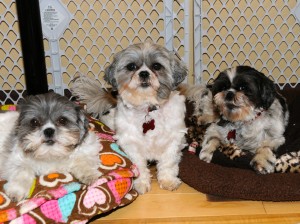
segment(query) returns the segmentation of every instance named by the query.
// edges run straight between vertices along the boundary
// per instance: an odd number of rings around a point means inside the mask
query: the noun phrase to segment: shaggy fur
[[[111,128],[115,129],[117,142],[123,149],[134,163],[139,167],[140,175],[134,182],[135,189],[141,194],[145,193],[150,190],[150,185],[151,179],[150,172],[147,166],[147,161],[153,160],[157,161],[157,176],[160,187],[169,190],[174,190],[182,183],[178,177],[178,166],[181,156],[181,150],[184,146],[185,140],[184,136],[186,131],[184,120],[185,112],[185,97],[175,90],[179,83],[183,81],[187,74],[187,69],[183,62],[177,59],[175,55],[164,47],[154,44],[146,43],[132,45],[115,55],[112,64],[106,68],[104,79],[119,93],[116,108],[110,109],[108,114],[106,109],[115,102],[112,101],[108,102],[94,99],[108,99],[107,94],[100,86],[94,87],[85,75],[75,80],[72,89],[72,93],[84,102],[95,102],[97,109],[92,111],[92,113],[98,113],[101,120],[110,125]],[[97,94],[91,94],[81,97],[91,89],[97,90]]]
[[[35,176],[48,174],[54,172],[70,172],[80,181],[86,184],[90,184],[100,177],[101,173],[98,170],[100,162],[98,154],[102,147],[95,134],[88,131],[88,120],[79,106],[78,106],[64,97],[54,93],[47,93],[26,98],[19,104],[17,112],[8,112],[0,114],[0,122],[4,122],[0,125],[1,129],[0,142],[0,177],[6,180],[5,189],[6,194],[12,199],[16,201],[20,201],[26,197],[34,180]]]
[[[200,144],[202,149],[199,155],[200,159],[209,162],[212,160],[213,153],[218,149],[232,159],[242,156],[247,152],[253,154],[254,156],[250,164],[256,172],[263,174],[274,172],[276,158],[274,154],[277,148],[285,142],[283,134],[287,125],[289,115],[285,99],[276,91],[274,83],[264,75],[253,68],[246,66],[240,66],[228,69],[220,73],[211,86],[207,89],[202,86],[194,86],[185,91],[186,97],[194,103],[195,111],[193,115],[188,137],[191,142],[190,148],[195,151],[194,146],[198,147]],[[193,142],[195,138],[197,142]]]
[[[262,174],[273,173],[276,160],[274,151],[286,141],[283,135],[287,124],[289,115],[285,100],[276,90],[273,82],[264,75],[253,68],[246,66],[238,66],[238,67],[225,70],[218,75],[212,86],[212,90],[213,103],[220,115],[220,120],[210,125],[205,134],[200,155],[200,159],[210,163],[213,153],[218,147],[232,145],[231,149],[235,148],[247,151],[255,155],[251,162],[253,169]]]

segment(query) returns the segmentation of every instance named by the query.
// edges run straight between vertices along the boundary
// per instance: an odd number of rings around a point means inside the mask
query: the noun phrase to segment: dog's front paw
[[[180,185],[181,184],[181,180],[177,177],[172,177],[174,178],[164,178],[160,180],[159,181],[160,188],[171,191],[176,190]]]
[[[199,155],[200,160],[202,160],[208,163],[210,163],[212,159],[213,155],[213,153],[208,150],[206,150],[202,149]]]
[[[266,174],[273,173],[275,170],[276,157],[275,156],[271,151],[270,149],[265,149],[267,150],[259,150],[251,161],[250,164],[256,172],[260,173],[261,174]]]
[[[89,185],[93,184],[96,180],[100,179],[99,178],[102,174],[101,172],[97,170],[98,171],[92,171],[85,173],[74,173],[74,175],[80,182],[84,184]]]
[[[140,194],[144,194],[148,192],[149,190],[150,192],[151,187],[151,183],[150,179],[148,180],[147,180],[140,178],[136,178],[138,179],[134,180],[134,189]]]
[[[9,182],[4,185],[4,190],[6,194],[12,201],[17,202],[18,202],[24,199],[28,196],[30,190],[30,186],[29,188],[27,187],[23,184],[13,182]]]
[[[199,155],[200,160],[202,160],[208,163],[210,163],[212,159],[213,155],[213,154],[215,151],[220,145],[220,141],[218,137],[209,137],[207,140],[207,136],[205,140],[204,139],[204,144],[202,145],[202,149]]]

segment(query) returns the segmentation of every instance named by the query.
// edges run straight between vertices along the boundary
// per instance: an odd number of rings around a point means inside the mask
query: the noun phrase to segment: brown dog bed
[[[207,194],[235,199],[273,201],[296,201],[300,200],[300,173],[277,173],[262,175],[253,171],[249,165],[251,159],[251,155],[247,155],[231,160],[218,150],[213,155],[212,163],[207,163],[200,160],[198,156],[199,150],[195,154],[191,154],[186,150],[184,150],[179,173],[180,178],[187,184],[199,191]],[[280,93],[287,98],[290,114],[289,124],[285,133],[286,140],[285,144],[280,147],[277,152],[278,157],[288,152],[300,151],[300,88],[284,88]]]

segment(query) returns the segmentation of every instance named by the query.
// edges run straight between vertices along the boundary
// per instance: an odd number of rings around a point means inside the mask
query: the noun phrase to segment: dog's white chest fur
[[[116,130],[116,138],[120,146],[129,154],[136,151],[136,153],[141,154],[149,160],[159,159],[163,153],[167,151],[170,146],[184,144],[184,136],[186,129],[184,121],[185,111],[185,97],[177,93],[179,92],[172,92],[168,101],[157,109],[148,113],[146,110],[140,111],[133,108],[129,108],[120,102],[117,109],[115,122]],[[153,130],[148,130],[144,135],[143,130],[143,124],[152,119],[154,120],[155,126]],[[179,150],[183,148],[174,147],[174,149]]]
[[[270,146],[275,149],[285,142],[283,135],[285,128],[285,121],[283,116],[283,112],[277,99],[275,99],[274,102],[267,111],[264,112],[259,116],[251,121],[246,122],[241,122],[229,123],[224,127],[214,124],[209,128],[208,133],[211,135],[217,136],[220,135],[220,139],[222,139],[224,144],[231,142],[238,146],[240,148],[255,153],[256,150],[261,147]],[[234,139],[229,139],[229,132],[235,130]]]
[[[6,112],[0,113],[0,149],[2,148],[9,135],[15,126],[17,120],[19,116],[19,113],[15,111],[10,111]]]

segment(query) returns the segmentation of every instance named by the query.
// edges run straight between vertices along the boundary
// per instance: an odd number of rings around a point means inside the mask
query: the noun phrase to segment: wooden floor
[[[107,224],[112,223],[124,224],[133,223],[188,223],[211,224],[243,224],[247,223],[266,224],[300,224],[300,202],[272,202],[250,201],[226,200],[206,195],[197,191],[185,184],[182,184],[179,189],[173,192],[160,189],[155,178],[152,181],[152,187],[151,191],[144,195],[140,195],[137,199],[127,206],[119,209],[106,216],[96,220],[92,224],[98,224],[103,223]]]

